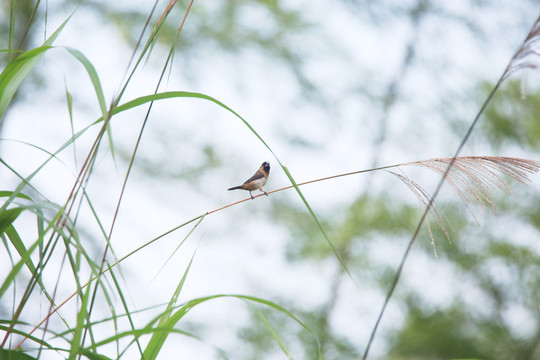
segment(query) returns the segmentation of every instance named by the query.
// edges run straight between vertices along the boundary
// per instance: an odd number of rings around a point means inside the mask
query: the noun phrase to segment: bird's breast
[[[259,178],[261,179],[257,179],[252,181],[247,184],[246,183],[247,190],[253,191],[258,189],[265,185],[267,181],[267,179],[263,177]]]

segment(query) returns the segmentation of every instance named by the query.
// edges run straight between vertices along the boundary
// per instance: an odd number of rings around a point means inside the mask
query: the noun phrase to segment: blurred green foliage
[[[437,209],[444,213],[445,223],[450,230],[449,242],[435,220],[431,222],[438,258],[434,257],[426,228],[415,246],[416,251],[424,252],[430,261],[428,266],[447,268],[453,279],[432,278],[433,282],[456,281],[464,286],[450,292],[450,297],[444,304],[431,302],[424,295],[422,289],[398,287],[398,294],[392,301],[399,302],[405,316],[402,324],[393,323],[394,330],[386,334],[389,346],[385,359],[403,360],[468,359],[540,359],[540,248],[538,243],[540,228],[540,195],[520,184],[512,184],[517,191],[516,197],[496,193],[492,195],[499,211],[472,206],[470,211],[461,200],[441,202]],[[320,220],[340,254],[358,278],[378,279],[381,291],[385,291],[394,277],[396,266],[369,258],[375,242],[383,238],[401,247],[404,239],[408,239],[418,221],[421,209],[407,204],[400,199],[370,192],[353,200],[347,208],[336,216],[320,216]],[[540,141],[540,92],[529,89],[524,96],[520,81],[509,81],[502,87],[486,112],[480,129],[495,150],[501,151],[513,144],[537,154]],[[331,250],[314,226],[310,217],[303,208],[296,208],[286,204],[277,204],[273,210],[273,217],[291,230],[291,240],[288,246],[289,259],[296,262],[329,260],[333,257]],[[361,351],[351,341],[355,336],[342,336],[332,323],[332,313],[338,310],[336,303],[343,300],[338,290],[347,279],[344,271],[339,271],[330,287],[334,292],[325,305],[311,311],[304,311],[304,319],[317,330],[327,359],[351,359],[360,357]],[[469,211],[490,213],[489,217],[478,225]],[[492,85],[480,84],[479,97],[486,96]],[[501,232],[501,226],[514,231]],[[254,324],[250,331],[261,326]],[[285,325],[280,331],[288,331]]]
[[[454,293],[449,306],[437,306],[422,299],[422,294],[408,291],[403,301],[407,308],[405,323],[391,338],[392,349],[389,358],[398,360],[471,358],[486,359],[540,359],[540,274],[539,229],[540,197],[538,193],[526,191],[519,189],[517,197],[504,196],[495,200],[500,210],[492,217],[500,217],[510,231],[501,233],[498,221],[482,224],[481,231],[475,231],[474,225],[463,228],[459,232],[478,234],[469,250],[442,241],[443,249],[437,252],[462,280],[470,284],[471,294]],[[500,151],[510,145],[528,149],[533,154],[538,152],[540,141],[540,92],[531,89],[524,94],[520,82],[514,80],[506,83],[499,91],[485,114],[481,129],[493,148]],[[480,97],[487,95],[493,85],[483,83],[480,89]],[[454,224],[455,212],[450,212],[449,222]],[[471,297],[477,299],[476,303],[469,302]],[[453,207],[464,206],[457,201]],[[514,185],[517,189],[523,185]],[[526,318],[526,323],[520,324]]]
[[[364,195],[352,201],[346,209],[337,209],[335,218],[323,220],[323,227],[327,228],[332,241],[342,256],[350,257],[348,253],[352,248],[363,245],[372,238],[379,235],[392,235],[392,236],[409,234],[414,225],[419,210],[415,207],[401,203],[396,204],[395,200],[386,195],[374,196]],[[289,244],[289,255],[290,259],[298,258],[315,260],[333,258],[334,254],[320,235],[320,231],[312,226],[313,219],[301,208],[296,208],[284,203],[275,205],[273,212],[274,218],[291,229],[295,241]]]
[[[527,90],[518,79],[507,82],[497,93],[495,99],[487,109],[485,113],[485,121],[483,122],[482,130],[486,137],[490,140],[490,144],[500,150],[502,146],[511,144],[526,148],[533,151],[540,151],[540,93],[534,90]],[[483,94],[487,94],[491,90],[492,84],[482,84]]]

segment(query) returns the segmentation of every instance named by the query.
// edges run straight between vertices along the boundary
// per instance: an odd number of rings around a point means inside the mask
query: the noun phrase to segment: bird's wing
[[[260,170],[258,170],[253,176],[244,182],[244,184],[246,184],[259,179],[263,178],[264,176]]]

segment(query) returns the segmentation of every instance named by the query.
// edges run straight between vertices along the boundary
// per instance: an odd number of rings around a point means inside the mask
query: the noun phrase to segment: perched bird
[[[242,185],[230,188],[227,190],[235,190],[240,189],[249,191],[252,199],[254,198],[251,192],[258,189],[263,192],[268,196],[268,194],[261,188],[266,184],[269,174],[270,170],[270,166],[269,162],[264,161],[258,171],[250,178],[245,182]]]

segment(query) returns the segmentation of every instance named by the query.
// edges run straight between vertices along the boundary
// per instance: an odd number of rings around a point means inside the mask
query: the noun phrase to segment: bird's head
[[[262,169],[268,174],[269,174],[270,168],[270,163],[266,161],[262,163],[261,168]]]

